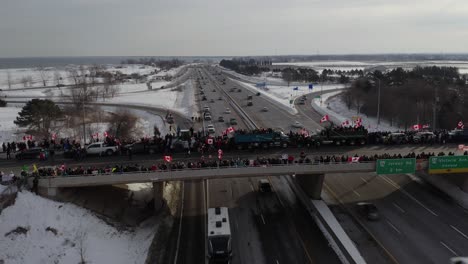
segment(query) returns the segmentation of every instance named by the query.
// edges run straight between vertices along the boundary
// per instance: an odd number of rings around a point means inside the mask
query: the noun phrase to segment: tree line
[[[146,58],[130,59],[124,60],[120,63],[123,64],[139,64],[151,66],[155,66],[165,70],[170,70],[168,69],[179,67],[183,65],[184,61],[177,59],[165,60],[161,60],[154,57],[150,57]]]
[[[380,86],[380,118],[389,122],[394,125],[407,129],[416,124],[429,124],[431,128],[453,129],[460,120],[464,120],[468,115],[468,88],[466,77],[459,75],[457,68],[451,67],[416,67],[411,70],[405,70],[400,67],[387,72],[375,71],[354,81],[346,92],[342,94],[342,98],[348,108],[356,109],[357,114],[361,113],[375,117],[378,110],[378,98]]]

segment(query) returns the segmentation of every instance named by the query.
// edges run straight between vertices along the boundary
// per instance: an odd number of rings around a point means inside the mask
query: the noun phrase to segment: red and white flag
[[[52,133],[51,138],[53,139],[51,140],[55,140],[57,136],[56,133]]]
[[[167,155],[165,156],[164,157],[164,161],[167,162],[172,162],[172,156],[168,155]]]
[[[346,120],[342,122],[341,126],[344,127],[351,125],[349,124],[351,123],[347,120]]]
[[[227,128],[227,132],[229,133],[233,133],[235,131],[234,127],[231,126]]]
[[[304,136],[305,137],[309,137],[309,133],[304,127],[300,132],[300,134]]]
[[[108,136],[109,136],[107,131],[106,130],[103,134],[106,139]]]
[[[320,123],[326,122],[329,121],[329,117],[330,116],[326,115],[322,117],[320,121]]]
[[[208,143],[206,144],[212,145],[213,143],[213,138],[208,138],[206,142]]]
[[[416,124],[414,125],[413,126],[413,130],[417,131],[421,129],[421,125],[420,124]]]
[[[457,125],[457,128],[462,129],[464,129],[464,125],[462,121],[459,121]]]
[[[466,145],[461,144],[459,145],[458,146],[458,150],[462,150],[460,151],[464,150],[465,146]]]
[[[348,162],[354,163],[358,163],[360,161],[360,157],[348,157]]]
[[[60,166],[60,170],[65,171],[66,167],[65,164],[63,164]]]
[[[221,160],[223,156],[223,151],[220,149],[218,149],[218,159]]]

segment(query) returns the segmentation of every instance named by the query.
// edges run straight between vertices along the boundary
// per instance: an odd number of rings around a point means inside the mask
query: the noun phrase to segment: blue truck
[[[233,138],[235,145],[237,149],[245,149],[262,148],[281,147],[286,148],[289,144],[289,137],[280,131],[271,131],[266,132],[262,132],[240,133],[236,133]]]

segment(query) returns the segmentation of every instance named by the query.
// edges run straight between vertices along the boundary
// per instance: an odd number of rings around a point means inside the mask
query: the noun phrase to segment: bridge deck
[[[41,178],[39,181],[39,187],[77,187],[122,184],[166,181],[185,180],[210,179],[248,177],[289,175],[296,174],[318,174],[341,173],[364,172],[371,172],[375,171],[375,162],[367,162],[365,163],[344,163],[322,164],[302,164],[280,165],[257,166],[237,167],[228,167],[193,169],[143,172],[125,173],[115,173],[91,175],[65,176]]]

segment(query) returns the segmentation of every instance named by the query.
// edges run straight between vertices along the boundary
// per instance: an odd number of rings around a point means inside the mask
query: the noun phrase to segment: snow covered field
[[[36,263],[79,263],[82,257],[88,263],[144,263],[147,255],[148,250],[153,238],[156,222],[154,218],[147,220],[134,230],[121,231],[107,224],[95,216],[89,211],[71,204],[55,202],[35,195],[26,191],[19,192],[15,204],[5,209],[0,215],[0,233],[3,237],[0,241],[0,259],[9,264]]]

